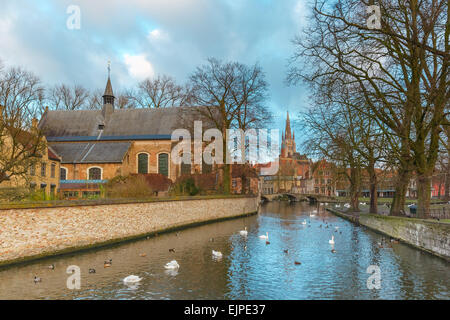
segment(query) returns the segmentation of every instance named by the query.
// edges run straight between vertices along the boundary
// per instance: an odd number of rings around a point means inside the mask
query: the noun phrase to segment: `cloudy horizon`
[[[154,0],[150,1],[134,0],[125,1],[51,0],[0,0],[0,37],[2,44],[0,48],[0,60],[6,66],[20,66],[40,77],[45,85],[52,86],[57,84],[82,85],[91,91],[104,89],[107,75],[107,63],[111,60],[111,79],[115,91],[132,87],[145,78],[167,73],[183,84],[198,65],[205,64],[207,58],[212,57],[227,61],[236,61],[250,65],[257,63],[264,69],[269,86],[270,97],[267,102],[274,116],[274,128],[283,129],[287,110],[292,117],[307,105],[307,91],[300,86],[288,87],[285,82],[288,60],[294,50],[291,40],[299,34],[306,18],[306,0],[178,0],[174,1]],[[79,6],[81,15],[79,29],[69,29],[66,24],[71,15],[68,9],[71,5]]]

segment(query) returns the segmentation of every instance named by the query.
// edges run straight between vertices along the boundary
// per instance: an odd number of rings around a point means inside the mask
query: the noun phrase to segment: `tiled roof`
[[[51,146],[54,151],[61,156],[63,165],[65,163],[121,163],[123,160],[126,153],[129,149],[132,142],[76,142],[74,143],[52,143]]]

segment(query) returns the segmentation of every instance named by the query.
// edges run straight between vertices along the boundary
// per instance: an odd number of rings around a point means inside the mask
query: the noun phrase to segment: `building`
[[[20,171],[24,173],[18,174],[6,173],[7,178],[0,183],[0,190],[5,191],[8,189],[12,190],[23,189],[34,191],[41,191],[45,198],[50,198],[55,196],[59,187],[60,164],[61,158],[53,148],[48,145],[46,138],[37,134],[37,120],[33,118],[31,130],[27,131],[22,129],[4,127],[5,132],[1,135],[2,139],[2,153],[14,152],[11,149],[13,145],[15,149],[19,148],[24,150],[23,154],[26,154],[28,149],[32,152],[36,151],[37,157],[29,157],[25,155],[22,160],[16,161],[16,165],[20,166],[25,168],[15,168],[14,171]]]
[[[302,155],[296,151],[295,133],[291,129],[289,114],[287,112],[286,124],[284,132],[282,134],[282,140],[279,158],[279,169],[276,175],[262,177],[262,193],[269,194],[286,192],[295,193],[301,193],[305,194],[314,192],[313,191],[311,180],[311,168],[312,162],[308,159],[306,155]]]
[[[312,177],[314,184],[314,194],[317,194],[329,196],[334,196],[336,191],[336,184],[335,165],[325,160],[321,160],[317,162],[312,166],[312,173],[313,171]]]
[[[182,128],[190,118],[193,122],[194,109],[190,107],[178,107],[155,109],[116,109],[114,95],[109,75],[103,97],[103,106],[101,110],[94,110],[52,111],[47,108],[39,123],[39,128],[46,137],[51,148],[61,157],[60,180],[60,190],[68,197],[75,197],[88,196],[99,193],[103,183],[117,176],[125,176],[131,174],[160,174],[174,181],[181,173],[188,174],[202,171],[202,166],[198,167],[189,164],[177,165],[171,161],[171,152],[174,144],[171,140],[172,133],[175,129]]]

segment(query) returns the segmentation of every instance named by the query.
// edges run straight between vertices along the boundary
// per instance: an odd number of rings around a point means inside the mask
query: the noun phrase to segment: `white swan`
[[[344,205],[345,208],[350,208],[351,206],[351,205],[347,203],[345,204]]]
[[[242,230],[240,231],[240,235],[245,236],[249,235],[248,234],[247,228],[245,226],[244,230]]]
[[[307,223],[307,221],[305,219],[302,223],[302,225],[306,225]]]
[[[259,238],[262,239],[268,240],[269,239],[268,234],[268,232],[266,232],[266,235],[260,235]]]
[[[333,235],[331,240],[329,240],[329,244],[335,244],[334,237]]]
[[[141,277],[133,275],[130,275],[123,279],[123,282],[128,283],[136,283],[141,281],[142,279]]]
[[[340,204],[336,204],[335,206],[336,208],[340,208],[342,206]]]
[[[165,267],[167,269],[178,269],[180,267],[176,260],[172,260],[172,261],[166,264]]]
[[[223,256],[221,252],[219,251],[212,250],[212,253],[213,257],[219,258],[223,258],[221,257]]]

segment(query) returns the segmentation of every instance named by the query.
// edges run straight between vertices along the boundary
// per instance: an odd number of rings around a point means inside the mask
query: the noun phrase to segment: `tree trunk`
[[[418,198],[418,203],[417,212],[420,218],[426,218],[429,214],[430,209],[431,191],[431,174],[424,173],[418,176],[417,182]]]
[[[390,215],[397,216],[403,215],[402,213],[404,210],[408,185],[411,177],[410,171],[406,169],[399,169],[398,175],[395,188],[395,192],[392,204],[390,211]]]
[[[353,212],[358,212],[359,210],[359,201],[360,181],[360,172],[359,168],[351,168],[350,179],[350,194],[351,208]]]
[[[377,178],[373,162],[372,161],[369,165],[368,170],[369,175],[370,193],[370,213],[374,213],[374,214],[378,213],[377,206]]]

